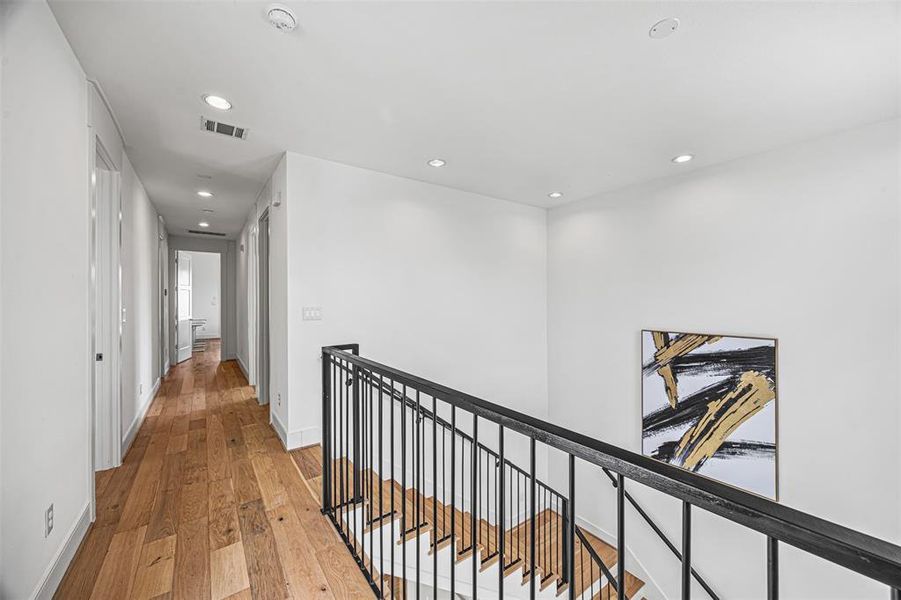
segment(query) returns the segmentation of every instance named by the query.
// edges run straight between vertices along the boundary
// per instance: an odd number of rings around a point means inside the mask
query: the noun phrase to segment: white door
[[[103,470],[118,466],[120,459],[121,432],[119,410],[119,366],[120,340],[119,314],[120,290],[118,285],[119,263],[118,255],[119,233],[119,173],[111,170],[98,152],[92,178],[93,187],[92,236],[92,286],[93,320],[92,343],[94,357],[93,392],[94,470]]]
[[[192,317],[192,272],[191,255],[185,252],[179,251],[176,253],[177,289],[176,300],[177,318],[176,331],[177,345],[177,362],[182,362],[192,357],[193,338],[191,321]]]

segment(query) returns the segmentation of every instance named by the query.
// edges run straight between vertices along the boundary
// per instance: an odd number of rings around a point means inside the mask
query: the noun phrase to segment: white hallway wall
[[[2,372],[0,456],[13,461],[2,464],[0,563],[0,597],[24,598],[40,591],[49,594],[77,545],[90,499],[90,435],[88,282],[89,264],[89,134],[98,136],[122,175],[122,300],[126,315],[122,341],[122,441],[136,429],[150,401],[160,368],[157,250],[157,215],[129,162],[113,120],[93,86],[89,85],[47,5],[42,2],[5,3],[2,8],[3,70],[3,127],[2,198],[16,200],[2,204],[2,240],[13,247],[4,249],[0,285],[2,292]],[[50,537],[43,538],[43,509],[53,502],[56,522]],[[52,376],[48,377],[46,353],[69,358],[52,362]],[[42,244],[33,244],[36,224],[40,224]]]
[[[2,462],[2,537],[0,541],[0,595],[4,598],[30,598],[64,547],[67,537],[88,508],[90,455],[89,421],[88,286],[89,254],[87,92],[85,76],[48,7],[42,2],[2,3],[3,77],[2,199],[0,285],[2,300],[0,351],[2,430],[0,436]],[[52,502],[55,506],[55,528],[48,538],[43,537],[43,510]]]
[[[122,287],[125,321],[123,325],[122,388],[122,403],[121,418],[124,445],[129,445],[136,433],[159,385],[161,369],[160,308],[159,246],[158,215],[127,156],[122,153]]]
[[[291,447],[319,442],[321,417],[320,347],[358,341],[367,356],[539,416],[546,416],[546,297],[545,211],[521,205],[288,152],[267,186],[272,198],[282,197],[282,206],[271,208],[271,279],[272,413]],[[302,306],[322,307],[322,321],[302,321]]]
[[[203,339],[219,338],[220,334],[221,286],[220,254],[216,253],[200,252],[190,252],[192,259],[192,314],[193,318],[207,319],[206,324],[197,330],[197,337]]]
[[[899,123],[888,122],[634,187],[549,212],[549,420],[625,448],[640,452],[640,329],[647,328],[766,336],[779,338],[779,479],[781,502],[889,540],[899,541],[901,450],[898,443],[899,325]],[[723,598],[763,598],[764,540],[698,510],[694,522],[693,561]],[[781,569],[782,591],[785,598],[885,598],[887,590],[786,548]],[[678,597],[678,564],[635,518],[627,526],[629,545],[671,597]],[[579,513],[607,531],[614,531],[615,501],[611,486],[599,475],[584,475],[579,492],[583,498],[598,494],[596,506],[583,502]],[[674,540],[680,539],[679,506],[634,485],[637,494]]]

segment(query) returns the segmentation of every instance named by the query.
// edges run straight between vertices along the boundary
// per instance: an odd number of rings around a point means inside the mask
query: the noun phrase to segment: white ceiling
[[[289,150],[537,206],[552,206],[644,180],[685,171],[835,131],[899,116],[898,2],[433,2],[291,2],[302,25],[288,35],[272,28],[264,17],[266,2],[157,2],[56,0],[52,8],[90,78],[98,79],[121,123],[135,168],[173,233],[195,226],[205,205],[213,206],[212,227],[234,236],[282,151]],[[230,140],[200,131],[201,114],[250,128],[247,141]],[[666,40],[649,39],[648,30],[655,21],[672,15],[681,19],[680,31]],[[235,107],[225,115],[205,106],[199,97],[208,91],[228,97]],[[670,163],[671,156],[691,151],[697,160],[683,166]],[[208,186],[217,194],[213,202],[201,202],[193,193]],[[449,162],[442,170],[426,166],[426,160],[438,156]],[[552,189],[566,193],[560,201],[546,198]]]

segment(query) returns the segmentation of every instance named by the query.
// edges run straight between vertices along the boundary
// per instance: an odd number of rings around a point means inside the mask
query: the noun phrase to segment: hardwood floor
[[[211,344],[208,350],[171,369],[121,467],[97,473],[97,515],[54,597],[65,599],[250,599],[371,598],[373,594],[331,523],[319,513],[319,505],[308,483],[269,425],[268,407],[259,405],[235,361],[220,363],[218,344]]]

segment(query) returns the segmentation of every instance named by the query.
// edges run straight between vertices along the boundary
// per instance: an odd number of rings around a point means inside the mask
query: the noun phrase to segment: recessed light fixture
[[[649,31],[649,36],[653,39],[663,39],[675,33],[679,27],[680,23],[679,18],[665,18],[654,24]]]
[[[213,197],[213,193],[209,191],[205,190],[201,190],[197,192],[197,195],[204,198],[209,198]]]
[[[438,168],[441,167],[445,166],[447,164],[445,160],[439,158],[436,158],[429,160],[427,164],[432,167]]]
[[[268,19],[272,25],[281,31],[288,32],[294,30],[297,26],[297,19],[294,13],[286,6],[279,4],[273,4],[268,7],[267,12]]]
[[[199,227],[203,228],[207,228],[210,226],[208,222],[204,221],[200,221],[198,224]]]
[[[679,164],[686,163],[692,160],[695,157],[691,154],[683,154],[675,157],[671,159],[673,163]]]
[[[547,194],[549,198],[554,199],[558,199],[562,197],[563,197],[563,193],[558,191],[554,191]]]
[[[210,214],[214,213],[214,211],[213,209],[205,208],[200,211],[204,213]]]
[[[224,111],[230,110],[232,108],[232,104],[225,98],[217,95],[207,94],[202,96],[203,101],[208,105],[216,109]]]

